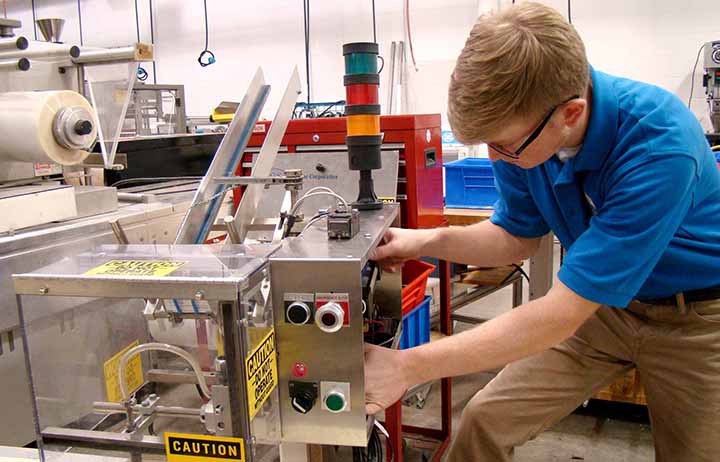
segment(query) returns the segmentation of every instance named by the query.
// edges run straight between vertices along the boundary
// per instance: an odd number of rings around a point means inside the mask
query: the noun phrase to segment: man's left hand
[[[373,415],[385,409],[401,399],[409,387],[413,385],[409,381],[406,374],[407,366],[403,360],[403,352],[369,344],[365,344],[365,406],[367,414]]]

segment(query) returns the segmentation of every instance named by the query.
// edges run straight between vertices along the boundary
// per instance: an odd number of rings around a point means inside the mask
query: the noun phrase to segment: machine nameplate
[[[139,260],[112,260],[102,265],[87,271],[84,275],[89,276],[93,275],[145,277],[163,277],[169,275],[187,263],[186,261]]]
[[[198,462],[245,461],[244,446],[244,440],[241,438],[219,437],[165,432],[166,461],[171,462]]]
[[[122,402],[122,397],[118,377],[118,368],[121,357],[130,349],[139,345],[139,341],[136,340],[105,362],[103,368],[107,397],[108,401],[113,402]],[[141,357],[139,353],[130,358],[127,364],[125,371],[125,378],[126,389],[131,392],[142,386],[144,382]]]
[[[277,362],[275,346],[275,331],[271,330],[251,353],[246,359],[246,375],[249,413],[251,419],[255,416],[276,387],[278,382]]]

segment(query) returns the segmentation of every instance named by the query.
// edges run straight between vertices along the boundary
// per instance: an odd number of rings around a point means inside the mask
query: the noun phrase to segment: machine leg
[[[554,237],[551,232],[542,238],[538,251],[535,256],[530,259],[530,288],[529,299],[533,300],[543,296],[547,293],[552,285],[553,277],[553,247]]]

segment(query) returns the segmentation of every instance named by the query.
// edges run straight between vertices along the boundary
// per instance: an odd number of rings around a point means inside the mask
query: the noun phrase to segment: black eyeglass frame
[[[538,138],[558,107],[580,97],[579,95],[575,95],[552,107],[551,109],[541,122],[522,144],[518,149],[513,152],[507,150],[499,145],[492,143],[486,143],[488,147],[504,156],[517,160],[523,151]]]

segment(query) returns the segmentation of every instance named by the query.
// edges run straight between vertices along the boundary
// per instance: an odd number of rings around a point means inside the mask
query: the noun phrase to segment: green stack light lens
[[[378,71],[378,59],[376,54],[366,53],[352,53],[344,56],[345,60],[345,70],[347,75],[360,74],[376,74]]]

